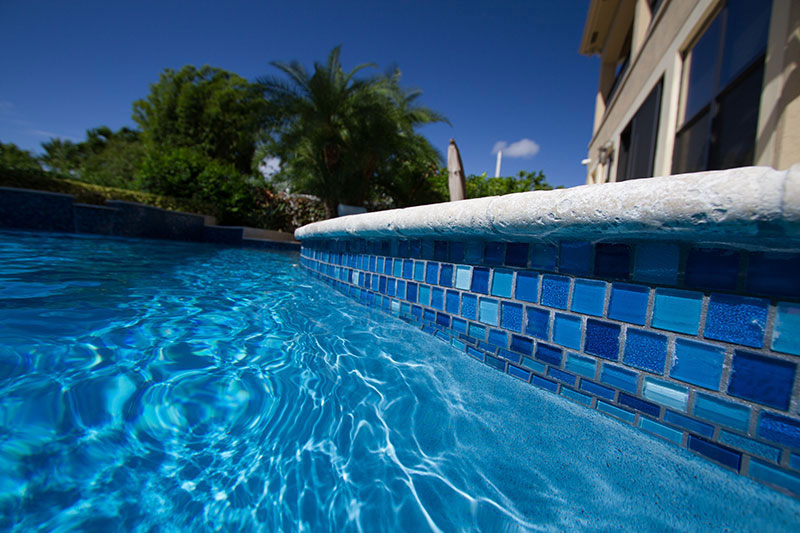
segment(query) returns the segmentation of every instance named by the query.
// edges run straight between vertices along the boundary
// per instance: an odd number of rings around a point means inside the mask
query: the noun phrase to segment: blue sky
[[[324,61],[330,49],[341,43],[343,64],[347,70],[360,63],[375,62],[382,71],[396,64],[403,71],[403,85],[423,90],[422,103],[446,115],[453,125],[429,125],[421,131],[445,154],[451,136],[458,142],[467,174],[494,173],[496,157],[492,150],[500,143],[506,143],[501,174],[510,175],[522,170],[544,170],[550,184],[572,186],[585,183],[583,160],[590,137],[599,60],[577,54],[589,0],[466,1],[395,1],[387,2],[321,1],[242,2],[236,1],[79,1],[0,0],[0,139],[39,153],[41,143],[51,137],[82,140],[87,129],[105,124],[113,129],[134,124],[131,118],[132,101],[145,97],[163,69],[206,64],[227,69],[251,80],[272,72],[271,61]]]

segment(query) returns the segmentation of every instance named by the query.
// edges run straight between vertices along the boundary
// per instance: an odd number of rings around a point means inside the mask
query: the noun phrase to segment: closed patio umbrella
[[[449,187],[450,201],[462,200],[466,198],[465,189],[465,176],[460,154],[454,139],[451,138],[449,143],[448,152],[448,167],[449,179],[448,183]]]

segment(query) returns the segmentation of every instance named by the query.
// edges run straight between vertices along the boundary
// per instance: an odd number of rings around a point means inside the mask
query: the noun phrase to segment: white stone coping
[[[797,248],[800,236],[800,163],[785,171],[778,171],[768,167],[750,167],[645,179],[548,191],[536,191],[347,216],[314,223],[297,229],[294,236],[299,240],[322,238],[428,238],[453,239],[470,238],[501,241],[576,238],[592,239],[651,238],[719,242],[777,243]]]

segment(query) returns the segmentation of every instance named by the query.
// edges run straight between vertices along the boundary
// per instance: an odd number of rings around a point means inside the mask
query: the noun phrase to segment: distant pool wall
[[[291,234],[245,227],[218,226],[214,224],[213,217],[172,211],[127,201],[106,201],[106,206],[75,203],[75,198],[71,195],[16,188],[0,187],[0,229],[10,229],[95,234],[124,237],[164,239],[199,242],[204,242],[283,250],[299,250],[299,244],[291,239]]]
[[[302,243],[301,262],[306,269],[352,298],[395,314],[470,356],[513,377],[602,412],[691,451],[722,466],[800,497],[800,171],[800,164],[786,171],[752,167],[552,191],[540,191],[351,216],[306,225],[294,233]]]

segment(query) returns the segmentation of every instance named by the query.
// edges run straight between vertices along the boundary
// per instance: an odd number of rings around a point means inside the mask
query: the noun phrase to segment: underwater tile
[[[484,264],[489,265],[502,265],[505,252],[504,247],[505,249],[504,243],[500,242],[487,242],[484,246]]]
[[[421,256],[423,259],[430,260],[434,259],[434,242],[431,240],[423,240],[421,248]]]
[[[532,307],[526,307],[526,314],[527,320],[525,330],[526,333],[539,339],[547,340],[549,331],[550,311]]]
[[[457,289],[464,290],[470,290],[471,285],[472,273],[472,267],[462,265],[458,265],[456,269],[456,280],[455,285]]]
[[[453,317],[452,322],[452,329],[457,332],[465,334],[467,333],[467,325],[468,323],[464,320],[459,318]]]
[[[618,398],[618,403],[657,418],[660,412],[660,407],[655,404],[624,393],[620,391]]]
[[[595,247],[594,275],[601,278],[620,279],[628,279],[630,274],[631,248],[629,245],[621,244],[597,243]]]
[[[597,409],[602,412],[610,415],[620,419],[630,424],[633,424],[636,414],[602,401],[597,401]]]
[[[531,382],[533,384],[540,387],[553,392],[557,392],[558,388],[558,384],[554,382],[536,375],[533,375]]]
[[[589,396],[579,392],[571,389],[567,387],[562,387],[560,393],[563,396],[567,398],[587,406],[590,406],[592,402],[592,398]]]
[[[567,308],[570,281],[568,277],[553,275],[542,275],[542,283],[541,304],[563,310]]]
[[[735,350],[732,362],[732,368],[727,390],[728,394],[737,397],[779,409],[784,410],[788,409],[796,371],[796,364],[783,360],[741,350]]]
[[[800,253],[760,252],[749,253],[749,260],[746,285],[748,293],[762,293],[782,297],[800,297]]]
[[[413,279],[413,275],[414,263],[412,260],[407,259],[403,261],[402,270],[402,277],[407,280]]]
[[[548,376],[559,381],[569,384],[571,386],[575,386],[577,378],[576,376],[572,374],[558,369],[554,367],[550,367],[548,370]]]
[[[539,276],[533,272],[524,272],[517,272],[516,279],[516,286],[515,297],[516,299],[528,302],[536,303],[538,300]]]
[[[714,426],[705,423],[679,413],[667,410],[664,417],[664,421],[670,424],[677,426],[706,437],[712,437],[714,432]]]
[[[498,301],[496,300],[481,297],[479,305],[479,321],[486,324],[497,326],[498,324]]]
[[[417,303],[417,284],[412,282],[408,282],[406,289],[406,300],[407,300],[413,303]]]
[[[418,303],[425,306],[430,306],[430,296],[431,294],[430,287],[426,285],[420,284],[418,291]]]
[[[535,244],[532,246],[531,263],[531,268],[537,270],[554,271],[556,264],[557,250],[555,246],[551,244]]]
[[[763,482],[781,487],[791,492],[796,495],[800,495],[800,476],[786,471],[758,460],[751,459],[748,473],[752,477]]]
[[[688,448],[718,463],[738,471],[741,463],[741,454],[730,449],[690,434],[688,442]]]
[[[452,241],[449,245],[449,253],[448,258],[450,262],[455,263],[460,263],[464,262],[465,258],[465,244],[460,241]]]
[[[581,319],[575,316],[556,313],[554,319],[553,341],[556,343],[566,347],[578,350],[581,345]]]
[[[450,316],[444,313],[438,312],[436,314],[436,323],[441,326],[448,328],[450,327]]]
[[[513,278],[513,272],[508,270],[494,269],[491,284],[491,294],[494,296],[510,298],[512,294]]]
[[[698,292],[669,289],[656,289],[655,294],[653,313],[651,325],[655,328],[694,335],[698,334],[703,298],[703,294]]]
[[[436,240],[438,241],[434,241],[434,260],[441,262],[446,262],[448,259],[448,241],[440,241]]]
[[[542,374],[546,373],[546,365],[534,360],[527,357],[523,357],[522,365],[530,369],[535,372]]]
[[[453,287],[453,276],[454,268],[452,264],[442,264],[440,268],[439,285],[446,287]]]
[[[522,305],[508,302],[501,302],[501,321],[502,327],[511,331],[518,332],[522,332],[523,310]]]
[[[587,380],[586,379],[582,379],[580,384],[580,388],[585,391],[596,396],[602,397],[608,400],[613,401],[616,391],[608,387],[603,386]]]
[[[528,371],[513,365],[509,365],[507,370],[509,374],[526,382],[530,379],[531,373]]]
[[[436,262],[429,261],[426,266],[425,277],[425,282],[431,285],[436,285],[438,281],[439,269],[439,264]]]
[[[605,299],[607,283],[600,281],[584,279],[575,279],[573,286],[572,302],[570,309],[574,312],[596,316],[602,316],[605,305]]]
[[[781,445],[790,447],[796,449],[800,449],[800,420],[787,417],[765,411],[761,411],[758,419],[757,428],[757,436],[770,440]]]
[[[471,294],[467,293],[462,293],[461,300],[461,315],[465,318],[472,320],[475,320],[477,317],[477,297]]]
[[[632,328],[628,328],[626,332],[626,340],[623,357],[623,362],[628,365],[655,373],[660,374],[664,374],[667,352],[667,340],[666,336]]]
[[[445,306],[448,313],[455,314],[459,314],[459,309],[460,297],[458,291],[446,290],[446,302]]]
[[[486,338],[486,334],[487,328],[484,326],[474,323],[469,323],[469,335],[476,339],[483,340]]]
[[[722,348],[709,344],[678,338],[675,343],[675,354],[670,373],[670,377],[689,383],[718,391],[722,372],[725,354]]]
[[[625,390],[629,392],[636,393],[638,384],[638,374],[632,371],[604,363],[601,373],[600,379],[602,382],[617,388]]]
[[[464,261],[471,264],[478,264],[482,263],[483,255],[483,245],[481,242],[473,241],[468,241],[465,245],[465,254]]]
[[[425,261],[414,261],[414,280],[420,282],[425,282]]]
[[[489,290],[489,269],[481,267],[473,267],[472,278],[471,291],[477,293],[488,294]]]
[[[526,243],[506,243],[505,266],[520,267],[526,267],[528,262],[529,245]]]
[[[681,411],[685,412],[688,404],[688,388],[660,379],[649,377],[645,377],[643,383],[643,389],[642,396],[647,399],[665,406]]]
[[[620,283],[612,284],[608,313],[608,317],[613,319],[640,325],[644,325],[646,321],[647,310],[649,295],[649,288],[644,286]]]
[[[776,309],[776,313],[772,336],[771,347],[774,351],[795,355],[800,355],[800,304],[784,302],[778,302]]]
[[[536,350],[535,357],[550,364],[558,366],[561,364],[562,358],[562,350],[559,348],[538,342],[536,346]]]
[[[736,288],[739,266],[739,252],[726,249],[692,248],[688,254],[685,273],[685,284],[690,287],[709,289],[731,290]]]
[[[780,450],[772,446],[758,442],[742,436],[722,430],[718,439],[721,443],[747,452],[753,455],[767,459],[777,463],[780,459]]]
[[[682,443],[683,436],[682,432],[660,423],[647,417],[641,416],[638,424],[640,428],[670,441],[679,445]]]
[[[533,345],[533,340],[522,336],[512,334],[511,338],[510,347],[511,349],[523,354],[532,355]]]
[[[584,351],[589,354],[596,355],[603,358],[616,361],[619,357],[619,344],[620,326],[611,323],[599,321],[594,319],[588,319],[586,323],[586,329],[584,345]]]
[[[768,309],[768,300],[722,294],[711,294],[709,302],[704,333],[706,338],[715,339],[757,348],[763,347]]]
[[[574,242],[570,241],[561,241],[559,248],[559,272],[582,276],[587,275],[591,273],[591,244],[588,242],[578,241]]]
[[[750,408],[743,405],[727,401],[701,393],[697,393],[695,399],[693,414],[702,419],[722,424],[728,427],[742,431],[747,431],[749,424],[750,412]]]
[[[444,292],[441,288],[433,287],[431,290],[431,307],[440,310],[444,310]]]
[[[593,379],[596,373],[597,362],[594,358],[585,357],[575,353],[569,352],[567,358],[565,368],[574,373]]]
[[[493,329],[489,329],[488,342],[502,348],[506,347],[508,343],[508,334],[501,330]]]

